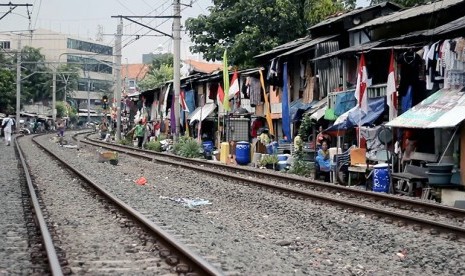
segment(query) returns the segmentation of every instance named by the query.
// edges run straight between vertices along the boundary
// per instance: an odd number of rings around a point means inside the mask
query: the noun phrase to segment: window
[[[102,73],[112,74],[112,66],[108,65],[109,62],[105,61],[98,60],[96,59],[73,55],[67,55],[67,62],[70,63],[78,63],[83,71],[87,71]]]
[[[78,90],[81,91],[87,91],[89,88],[89,91],[96,92],[107,92],[111,90],[112,88],[112,83],[111,81],[107,81],[94,79],[80,78],[78,81]]]
[[[3,49],[10,49],[10,41],[0,41],[0,48]]]
[[[109,46],[94,43],[78,40],[68,38],[67,41],[67,48],[72,49],[95,53],[105,55],[112,55],[113,53],[113,48]]]

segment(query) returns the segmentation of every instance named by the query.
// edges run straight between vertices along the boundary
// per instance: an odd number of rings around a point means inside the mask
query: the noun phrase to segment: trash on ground
[[[140,178],[134,181],[137,185],[144,185],[148,182],[147,181],[145,177],[140,177]]]
[[[160,196],[161,199],[168,199],[177,203],[181,203],[183,206],[191,208],[198,206],[207,205],[211,205],[212,203],[207,200],[199,198],[196,198],[192,199],[188,198],[172,197]]]

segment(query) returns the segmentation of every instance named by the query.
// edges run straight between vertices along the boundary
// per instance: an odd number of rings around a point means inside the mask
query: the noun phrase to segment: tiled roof
[[[185,59],[187,60],[183,60],[183,63],[188,65],[192,67],[193,70],[198,72],[205,73],[209,74],[215,71],[219,71],[223,70],[223,64],[219,63],[210,63],[189,59]]]
[[[143,79],[149,70],[149,65],[145,64],[122,64],[121,73],[122,78],[135,79],[139,81]]]

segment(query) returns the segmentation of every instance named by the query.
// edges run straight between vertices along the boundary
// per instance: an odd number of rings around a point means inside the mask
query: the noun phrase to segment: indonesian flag
[[[397,117],[397,115],[398,109],[397,111],[398,102],[396,86],[395,72],[394,63],[394,52],[392,48],[391,53],[389,69],[389,73],[387,81],[387,91],[386,89],[387,104],[389,107],[389,119],[390,121]]]
[[[229,89],[229,99],[233,98],[240,92],[238,76],[237,71],[234,72],[231,82],[231,85]]]
[[[224,92],[221,86],[220,84],[218,87],[217,96],[217,100],[218,104],[222,103],[220,104],[223,105],[224,97]]]
[[[183,90],[181,90],[180,93],[180,103],[183,111],[190,112],[185,100],[185,95]]]
[[[362,52],[361,56],[360,61],[357,80],[355,94],[355,98],[357,99],[358,105],[365,114],[368,113],[368,96],[366,91],[367,89],[367,83],[368,79],[367,72],[365,64],[365,60],[363,52]]]

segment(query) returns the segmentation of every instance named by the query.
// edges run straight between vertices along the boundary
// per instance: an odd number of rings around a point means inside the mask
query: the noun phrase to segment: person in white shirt
[[[2,126],[2,128],[4,132],[5,142],[7,146],[9,146],[11,142],[12,127],[15,123],[14,119],[11,118],[10,119],[8,115],[3,119]]]

